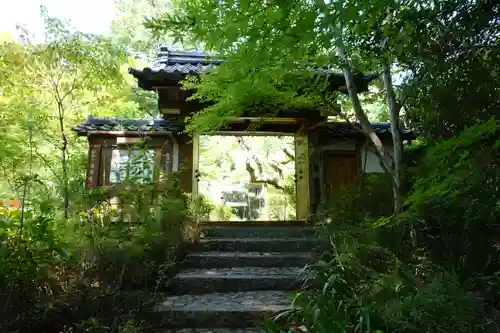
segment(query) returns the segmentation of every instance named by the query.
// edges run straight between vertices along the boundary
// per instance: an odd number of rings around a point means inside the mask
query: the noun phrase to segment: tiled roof
[[[211,68],[215,65],[219,64],[224,61],[203,52],[195,51],[172,51],[165,47],[161,47],[156,61],[150,69],[154,72],[163,71],[169,73],[193,74],[203,72]]]
[[[153,120],[132,118],[101,118],[89,116],[86,122],[81,123],[73,129],[79,136],[85,136],[97,132],[172,132],[176,133],[181,132],[184,128],[183,122],[171,119],[157,119]],[[327,138],[361,136],[363,135],[359,129],[359,124],[350,124],[343,122],[333,122],[320,125],[319,129]],[[381,136],[391,136],[390,122],[380,122],[371,124],[377,134]],[[411,131],[406,129],[402,131],[402,139],[412,139],[416,135]]]
[[[141,69],[129,68],[129,73],[139,80],[139,86],[149,90],[153,89],[150,81],[154,81],[157,85],[165,75],[177,75],[176,79],[179,80],[185,75],[190,74],[198,74],[206,71],[219,64],[225,61],[213,55],[197,51],[178,51],[170,50],[166,47],[161,47],[156,60],[152,66]],[[355,83],[360,92],[366,90],[367,84],[378,76],[377,72],[367,75],[355,74]],[[313,73],[326,73],[330,74],[331,78],[345,82],[343,73],[329,68],[312,68]]]
[[[89,116],[86,122],[82,122],[73,129],[79,136],[84,136],[98,131],[105,132],[111,132],[115,131],[126,132],[179,132],[183,130],[183,124],[180,122],[175,120],[157,119],[152,120],[132,118],[101,118]]]
[[[170,50],[166,47],[161,47],[156,60],[153,65],[148,69],[153,72],[159,72],[163,71],[169,73],[180,73],[185,74],[196,73],[200,73],[209,69],[225,61],[216,57],[216,55],[206,53],[198,51],[180,51]],[[334,70],[330,68],[325,68],[323,69],[314,69],[313,72],[318,73],[326,73],[343,76],[342,72]],[[379,75],[375,73],[366,77],[368,79]]]
[[[351,136],[364,135],[360,130],[359,124],[349,124],[345,122],[334,122],[330,123],[327,123],[319,127],[321,128],[328,137],[347,137]],[[372,127],[377,135],[384,136],[391,136],[391,122],[378,122],[376,123],[371,123]],[[414,137],[414,133],[408,129],[404,129],[402,132],[403,139],[409,139]]]

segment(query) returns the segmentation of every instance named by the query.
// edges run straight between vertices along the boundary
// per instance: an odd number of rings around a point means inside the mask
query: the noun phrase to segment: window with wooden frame
[[[154,181],[155,161],[155,149],[136,149],[129,147],[125,148],[119,147],[111,150],[111,156],[109,174],[109,184],[112,185],[128,182],[139,183],[150,183]]]
[[[147,145],[139,141],[128,142],[124,139],[122,143],[116,143],[120,140],[104,140],[95,138],[89,150],[89,164],[87,182],[87,187],[109,187],[126,182],[133,183],[148,183],[157,182],[168,175],[172,170],[172,160],[173,146],[171,140],[163,138],[162,140],[150,140]]]

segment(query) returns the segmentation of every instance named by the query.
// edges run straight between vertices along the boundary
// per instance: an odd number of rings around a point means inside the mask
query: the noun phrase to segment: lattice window
[[[137,183],[145,183],[154,181],[155,150],[151,149],[146,150],[144,149],[113,149],[112,152],[109,179],[110,185],[122,183],[126,181]]]

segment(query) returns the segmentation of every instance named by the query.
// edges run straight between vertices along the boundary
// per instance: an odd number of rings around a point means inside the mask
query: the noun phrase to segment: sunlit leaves
[[[439,197],[453,197],[462,195],[470,190],[470,186],[477,186],[475,175],[482,177],[481,173],[487,173],[485,168],[491,157],[493,163],[495,154],[499,154],[493,149],[495,148],[494,139],[499,127],[498,121],[494,119],[490,119],[489,121],[475,125],[465,130],[456,138],[449,140],[445,140],[439,143],[428,152],[425,160],[426,164],[422,168],[427,176],[419,178],[415,185],[415,190],[408,199],[408,203],[417,208],[425,203],[428,198]],[[486,153],[482,159],[481,153]],[[481,167],[482,163],[486,164]]]
[[[157,50],[156,47],[158,43],[169,44],[174,41],[164,35],[158,36],[154,36],[143,26],[146,20],[160,13],[169,11],[171,4],[171,0],[165,0],[157,1],[153,4],[149,1],[142,1],[138,2],[134,0],[115,0],[117,11],[116,16],[111,24],[111,29],[110,38],[123,46],[129,54],[152,61],[156,55]]]
[[[48,16],[46,12],[42,11],[45,22],[46,41],[38,43],[5,43],[0,45],[0,138],[3,144],[0,150],[0,161],[2,186],[0,196],[6,193],[20,195],[12,192],[12,186],[4,186],[15,181],[18,174],[27,174],[29,169],[38,174],[46,181],[50,188],[61,181],[59,156],[58,151],[61,147],[61,132],[63,129],[69,141],[68,168],[78,174],[84,172],[83,165],[72,165],[83,161],[79,158],[84,142],[75,141],[70,129],[89,114],[105,114],[116,108],[117,102],[126,105],[125,97],[126,86],[120,68],[125,59],[122,48],[99,36],[84,34],[73,31],[62,21]]]
[[[201,44],[204,50],[217,52],[219,56],[229,60],[217,71],[213,70],[196,83],[188,83],[186,87],[198,89],[195,97],[203,101],[211,101],[216,103],[193,119],[192,128],[209,129],[200,122],[218,127],[223,123],[222,117],[238,115],[251,104],[251,99],[260,97],[272,107],[293,108],[304,104],[299,98],[308,98],[308,107],[314,105],[328,112],[336,106],[335,96],[326,96],[319,88],[308,83],[308,96],[304,96],[304,88],[290,82],[290,77],[302,73],[304,82],[311,73],[305,64],[315,68],[341,68],[342,62],[336,53],[335,38],[343,38],[351,67],[356,71],[362,72],[379,71],[383,64],[409,58],[417,38],[422,38],[422,30],[416,29],[416,24],[429,16],[416,2],[401,2],[392,0],[338,1],[310,1],[304,0],[265,2],[253,0],[231,1],[212,1],[204,0],[192,1],[178,0],[174,2],[174,10],[148,21],[148,27],[156,33],[171,35],[180,40]]]

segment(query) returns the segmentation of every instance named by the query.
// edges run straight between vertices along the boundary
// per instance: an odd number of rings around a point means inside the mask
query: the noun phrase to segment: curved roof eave
[[[153,90],[155,86],[161,86],[163,82],[177,82],[183,79],[187,75],[196,75],[205,72],[218,65],[224,62],[224,60],[202,52],[196,51],[174,51],[170,50],[166,47],[161,47],[156,61],[152,66],[141,69],[129,68],[128,72],[137,79],[140,87],[147,90]],[[360,74],[355,74],[355,83],[359,92],[367,91],[369,83],[379,76],[378,72],[366,75]],[[327,74],[332,75],[332,77],[338,87],[345,86],[345,81],[343,73],[329,68],[323,69],[313,69],[314,74]],[[345,90],[338,90],[344,92]]]

